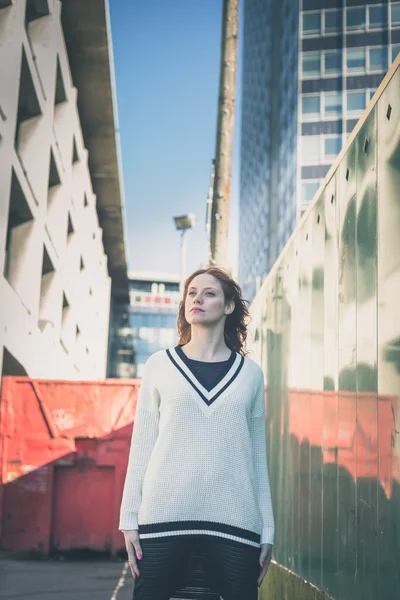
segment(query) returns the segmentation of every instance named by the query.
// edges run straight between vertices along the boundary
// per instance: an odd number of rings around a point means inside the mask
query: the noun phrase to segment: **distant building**
[[[142,377],[144,365],[149,357],[156,351],[176,345],[177,341],[177,316],[180,299],[179,284],[180,280],[179,276],[159,273],[141,272],[129,272],[129,289],[130,301],[129,305],[114,304],[112,310],[112,318],[110,330],[110,338],[108,372],[108,377]]]
[[[400,49],[400,1],[318,0],[244,0],[244,36],[241,155],[239,278],[246,298],[252,299],[282,250],[304,211]]]
[[[127,302],[128,288],[118,142],[115,135],[117,124],[114,81],[107,0],[65,0],[0,1],[0,367],[2,375],[27,375],[38,378],[99,379],[106,375],[110,295]]]

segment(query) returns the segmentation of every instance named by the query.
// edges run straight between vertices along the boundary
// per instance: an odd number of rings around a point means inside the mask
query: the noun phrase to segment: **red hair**
[[[235,307],[232,313],[227,316],[225,324],[224,336],[227,347],[234,351],[244,355],[248,354],[244,349],[247,336],[247,323],[250,317],[248,309],[248,301],[243,299],[241,288],[233,279],[228,271],[216,266],[211,266],[196,271],[185,280],[183,298],[179,306],[177,323],[178,331],[178,343],[183,345],[188,343],[191,338],[191,326],[187,321],[185,317],[185,306],[189,285],[195,277],[201,274],[209,274],[219,280],[224,293],[225,301],[228,302],[233,300]]]

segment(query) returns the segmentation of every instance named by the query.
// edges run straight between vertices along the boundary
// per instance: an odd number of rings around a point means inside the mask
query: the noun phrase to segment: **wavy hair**
[[[228,271],[222,268],[214,266],[210,266],[196,271],[185,280],[183,298],[179,306],[177,323],[178,331],[178,344],[187,344],[191,338],[191,326],[187,321],[185,317],[185,306],[189,285],[196,276],[207,273],[218,279],[222,287],[226,303],[233,300],[235,305],[233,312],[227,316],[225,323],[224,336],[226,344],[228,348],[245,356],[248,354],[244,348],[247,336],[247,324],[250,318],[248,307],[249,302],[243,298],[241,288],[233,279]]]

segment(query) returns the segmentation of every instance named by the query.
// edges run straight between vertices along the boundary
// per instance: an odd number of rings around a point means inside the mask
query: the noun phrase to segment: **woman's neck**
[[[231,351],[227,346],[224,339],[223,332],[217,331],[214,329],[209,329],[203,327],[199,328],[192,325],[191,332],[191,339],[183,348],[184,353],[190,358],[201,361],[214,362],[228,360],[231,355]]]

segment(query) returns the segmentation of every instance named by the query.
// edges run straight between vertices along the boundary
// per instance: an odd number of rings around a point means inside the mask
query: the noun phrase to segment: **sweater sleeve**
[[[266,543],[273,544],[274,538],[274,520],[270,489],[267,461],[266,448],[266,438],[265,421],[266,417],[265,408],[264,378],[261,370],[253,405],[250,430],[252,441],[253,456],[255,473],[256,477],[259,508],[263,524],[261,536],[261,543]]]
[[[151,357],[146,364],[139,392],[130,447],[129,457],[120,511],[119,530],[125,530],[138,529],[138,514],[141,502],[143,482],[149,460],[158,435],[159,411],[159,394],[154,385],[154,377],[151,372]]]

